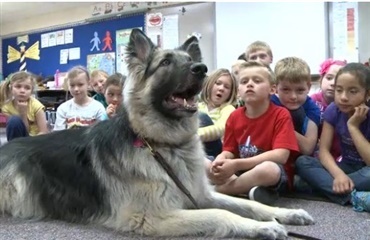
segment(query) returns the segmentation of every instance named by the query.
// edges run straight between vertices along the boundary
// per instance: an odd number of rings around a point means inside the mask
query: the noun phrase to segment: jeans
[[[207,142],[203,142],[204,148],[205,146],[205,151],[207,155],[215,157],[222,152],[222,144],[221,139],[218,139],[213,141]],[[211,118],[206,114],[200,111],[198,116],[200,123],[200,127],[202,127],[209,126],[214,124]]]
[[[22,120],[19,116],[11,116],[7,119],[6,128],[6,132],[7,140],[10,141],[16,138],[29,136],[29,134],[27,130],[25,125]]]
[[[333,192],[333,183],[334,179],[331,174],[327,171],[318,159],[308,156],[300,156],[296,161],[296,171],[299,176],[304,180],[314,189],[325,195],[327,197],[332,201],[339,204],[344,205],[350,201],[351,197],[350,193],[346,194],[338,194]],[[339,168],[354,182],[355,188],[358,191],[370,191],[370,166],[366,166],[366,164],[362,162],[356,163],[351,163],[341,161],[343,162],[337,162]]]

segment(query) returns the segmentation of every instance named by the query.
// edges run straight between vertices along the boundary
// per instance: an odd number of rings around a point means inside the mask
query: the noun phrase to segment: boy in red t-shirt
[[[212,163],[208,165],[208,175],[218,192],[233,195],[237,195],[249,193],[249,198],[270,205],[277,199],[279,191],[285,191],[292,182],[292,158],[298,151],[298,146],[291,117],[287,109],[274,105],[270,100],[271,95],[275,93],[275,82],[274,75],[269,67],[261,63],[255,62],[245,62],[240,65],[239,80],[239,94],[241,98],[245,103],[245,106],[237,109],[231,114],[227,121],[224,137],[223,150]]]

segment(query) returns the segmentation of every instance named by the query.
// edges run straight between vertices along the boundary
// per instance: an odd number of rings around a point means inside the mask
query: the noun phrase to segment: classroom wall
[[[271,46],[274,57],[272,68],[279,59],[289,56],[296,56],[302,58],[310,65],[312,73],[318,73],[319,64],[328,56],[328,43],[326,14],[324,2],[301,2],[297,3],[287,2],[276,3],[256,2],[240,2],[236,3],[226,2],[216,2],[216,66],[229,68],[241,53],[245,51],[247,46],[254,41],[259,40],[267,42]]]
[[[360,2],[358,3],[358,7],[359,13],[358,11],[359,23],[359,61],[363,63],[369,61],[370,55],[370,6],[370,2]]]

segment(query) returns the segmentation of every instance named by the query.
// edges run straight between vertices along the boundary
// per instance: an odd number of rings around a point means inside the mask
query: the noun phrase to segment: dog
[[[214,191],[207,178],[205,168],[205,155],[202,143],[197,135],[198,122],[196,98],[200,91],[208,68],[201,62],[201,51],[196,37],[189,38],[179,47],[173,50],[158,49],[142,31],[135,29],[131,32],[126,54],[129,74],[124,89],[124,106],[114,118],[97,123],[93,126],[60,131],[38,136],[14,139],[0,148],[0,211],[18,218],[31,219],[56,219],[72,222],[96,224],[122,232],[132,232],[143,235],[163,237],[186,236],[240,237],[270,239],[285,239],[288,233],[282,224],[305,225],[313,223],[313,218],[303,209],[290,209],[267,206],[254,201],[224,195]],[[182,184],[190,193],[191,197],[183,193],[159,162],[155,158],[153,152],[160,154]]]

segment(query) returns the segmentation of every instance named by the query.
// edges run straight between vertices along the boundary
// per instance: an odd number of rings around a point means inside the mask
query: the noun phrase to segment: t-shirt
[[[38,135],[40,131],[37,124],[36,119],[36,114],[40,111],[45,109],[44,105],[38,100],[34,97],[30,97],[28,104],[27,116],[29,127],[29,135],[32,136]],[[10,116],[15,115],[19,116],[20,114],[13,104],[13,101],[7,101],[2,107],[2,111],[5,115]]]
[[[320,123],[319,127],[318,136],[320,137],[322,131],[323,119],[323,114],[328,106],[328,104],[323,95],[323,92],[321,91],[318,92],[311,95],[312,100],[314,101],[319,108],[320,110]],[[335,159],[337,159],[340,155],[341,151],[340,150],[340,143],[339,138],[336,133],[333,139],[332,146],[330,151]],[[316,154],[315,154],[316,156],[318,155]]]
[[[105,120],[106,116],[105,108],[101,103],[93,99],[88,105],[84,106],[79,105],[75,103],[73,98],[63,103],[57,108],[56,119],[54,127],[54,130],[59,130],[68,129],[72,127],[88,126],[98,121]]]
[[[292,183],[294,172],[294,162],[299,150],[297,140],[295,136],[292,120],[287,109],[271,103],[268,109],[264,114],[257,118],[251,119],[246,116],[246,106],[237,109],[232,113],[227,121],[225,133],[224,137],[223,150],[233,153],[236,158],[244,158],[251,157],[263,152],[279,148],[289,149],[291,152],[290,156],[284,168],[289,178],[290,185]]]
[[[349,116],[346,114],[341,112],[333,101],[326,109],[323,115],[324,121],[325,121],[334,127],[335,131],[339,137],[341,149],[342,157],[342,161],[347,162],[364,162],[356,149],[356,148],[350,135],[348,130],[347,123]],[[361,123],[359,128],[361,132],[368,141],[370,141],[370,122],[368,119],[370,119],[370,110],[367,114],[367,120],[366,120]]]
[[[224,134],[226,121],[230,115],[235,109],[235,108],[232,104],[221,107],[216,108],[209,111],[207,105],[203,102],[202,102],[198,104],[198,110],[207,114],[212,120],[214,124],[209,126],[201,127],[198,130],[198,134],[202,140],[203,142],[207,142],[212,141],[219,139],[222,139]]]
[[[105,97],[103,94],[97,93],[92,97],[92,98],[103,104],[104,108],[107,108],[108,107],[108,103],[107,105]]]
[[[301,127],[300,126],[301,131],[296,131],[303,135],[305,135],[307,129],[308,119],[312,120],[319,128],[320,122],[320,110],[317,106],[315,102],[308,96],[307,96],[306,100],[302,106],[304,110],[305,115],[304,120]],[[271,101],[275,104],[279,106],[283,106],[280,101],[280,100],[277,95],[272,95],[271,97]],[[293,111],[291,115],[292,116],[294,123],[300,119],[296,119],[296,116]]]

